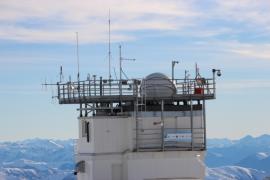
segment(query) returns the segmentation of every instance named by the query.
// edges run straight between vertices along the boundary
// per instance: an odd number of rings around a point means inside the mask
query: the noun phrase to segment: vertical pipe
[[[216,87],[215,76],[216,70],[214,69],[212,69],[213,77],[213,90],[214,98],[216,98]]]
[[[172,83],[174,80],[174,66],[175,64],[174,63],[176,62],[172,61]]]
[[[82,117],[82,104],[80,102],[80,117]]]
[[[164,108],[164,100],[162,100],[161,103],[161,141],[162,145],[161,143],[162,147],[162,151],[164,151],[164,114],[163,116]]]
[[[137,83],[135,84],[136,92],[136,101],[134,101],[134,112],[136,123],[136,150],[138,153],[139,149],[139,129],[138,114],[138,90]]]
[[[193,124],[193,102],[191,97],[190,102],[190,113],[191,127],[191,148],[192,152],[193,150],[194,146],[193,148],[194,144],[194,139]]]
[[[119,92],[121,97],[122,93],[122,60],[121,49],[121,45],[119,45],[119,64],[120,70],[119,74],[120,72],[119,77],[120,77],[119,82]]]
[[[86,122],[86,128],[87,138],[87,142],[91,141],[90,140],[90,136],[89,132],[90,134],[89,129],[89,122]]]
[[[121,49],[121,45],[119,45],[119,59],[120,63],[119,61],[120,65],[120,74],[119,87],[120,101],[120,103],[119,103],[121,110],[121,114],[123,112],[122,103],[122,60]]]
[[[113,114],[113,103],[111,101],[110,106],[111,110],[111,114]]]
[[[96,75],[93,75],[94,79],[94,96],[96,96]],[[96,111],[95,107],[96,108],[97,107],[97,103],[93,103],[94,110],[93,111],[93,115],[95,115]]]
[[[204,125],[203,123],[204,129],[204,150],[206,150],[207,146],[206,130],[206,110],[205,106],[206,102],[205,104],[205,99],[203,99],[203,121]]]

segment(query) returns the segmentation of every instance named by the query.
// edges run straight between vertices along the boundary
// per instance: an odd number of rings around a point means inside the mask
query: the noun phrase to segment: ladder
[[[140,137],[141,139],[141,134],[139,133],[143,130],[143,126],[142,122],[143,118],[141,117],[143,110],[145,113],[146,109],[146,82],[143,78],[142,81],[143,85],[142,83],[139,89],[138,85],[136,85],[136,98],[135,107],[135,111],[136,131],[136,151],[140,151],[141,144]]]

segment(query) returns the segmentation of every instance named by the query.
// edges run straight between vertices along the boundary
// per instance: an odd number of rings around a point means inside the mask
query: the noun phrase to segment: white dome
[[[176,88],[172,81],[165,75],[161,73],[153,73],[149,75],[142,81],[141,88],[141,95],[145,95],[148,97],[166,97],[171,96],[176,94]]]

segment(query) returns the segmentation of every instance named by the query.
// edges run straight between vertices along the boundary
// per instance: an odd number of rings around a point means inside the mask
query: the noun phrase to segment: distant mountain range
[[[220,139],[222,140],[214,139],[208,139],[208,147],[206,159],[206,163],[208,167],[231,166],[235,165],[250,168],[252,168],[270,173],[270,135],[263,135],[258,137],[247,136],[239,140],[234,140],[234,141],[226,139]]]
[[[266,178],[267,174],[263,171],[260,171],[255,169],[247,168],[236,166],[223,166],[225,167],[211,168],[207,168],[206,175],[206,180],[263,180],[268,178]]]
[[[13,142],[0,142],[0,180],[18,180],[22,179],[37,180],[71,180],[75,179],[73,174],[74,166],[74,142],[72,139],[68,140],[33,139],[32,139],[28,140]],[[247,136],[239,140],[219,139],[208,139],[208,147],[206,159],[207,170],[206,175],[206,180],[214,180],[218,179],[225,180],[233,179],[242,180],[259,180],[263,179],[270,174],[270,135],[264,135],[257,137]]]
[[[15,180],[25,179],[30,180],[37,180],[35,179],[44,180],[71,179],[75,179],[73,175],[74,164],[73,155],[74,145],[73,140],[58,140],[36,139],[32,139],[30,140],[21,141],[15,142],[4,142],[0,143],[0,179]]]

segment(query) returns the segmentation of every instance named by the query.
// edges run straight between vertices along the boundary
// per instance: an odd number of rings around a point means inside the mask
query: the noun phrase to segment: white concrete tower
[[[80,104],[79,110],[80,114],[78,119],[79,131],[79,137],[76,144],[76,163],[75,174],[79,180],[140,180],[183,179],[204,179],[205,173],[204,157],[206,148],[206,127],[205,100],[215,99],[215,72],[218,70],[213,70],[213,78],[207,79],[199,76],[193,79],[169,79],[166,75],[159,73],[154,73],[149,75],[143,79],[121,80],[103,79],[98,79],[94,76],[84,81],[80,81],[63,83],[57,83],[58,87],[58,98],[60,104]]]

